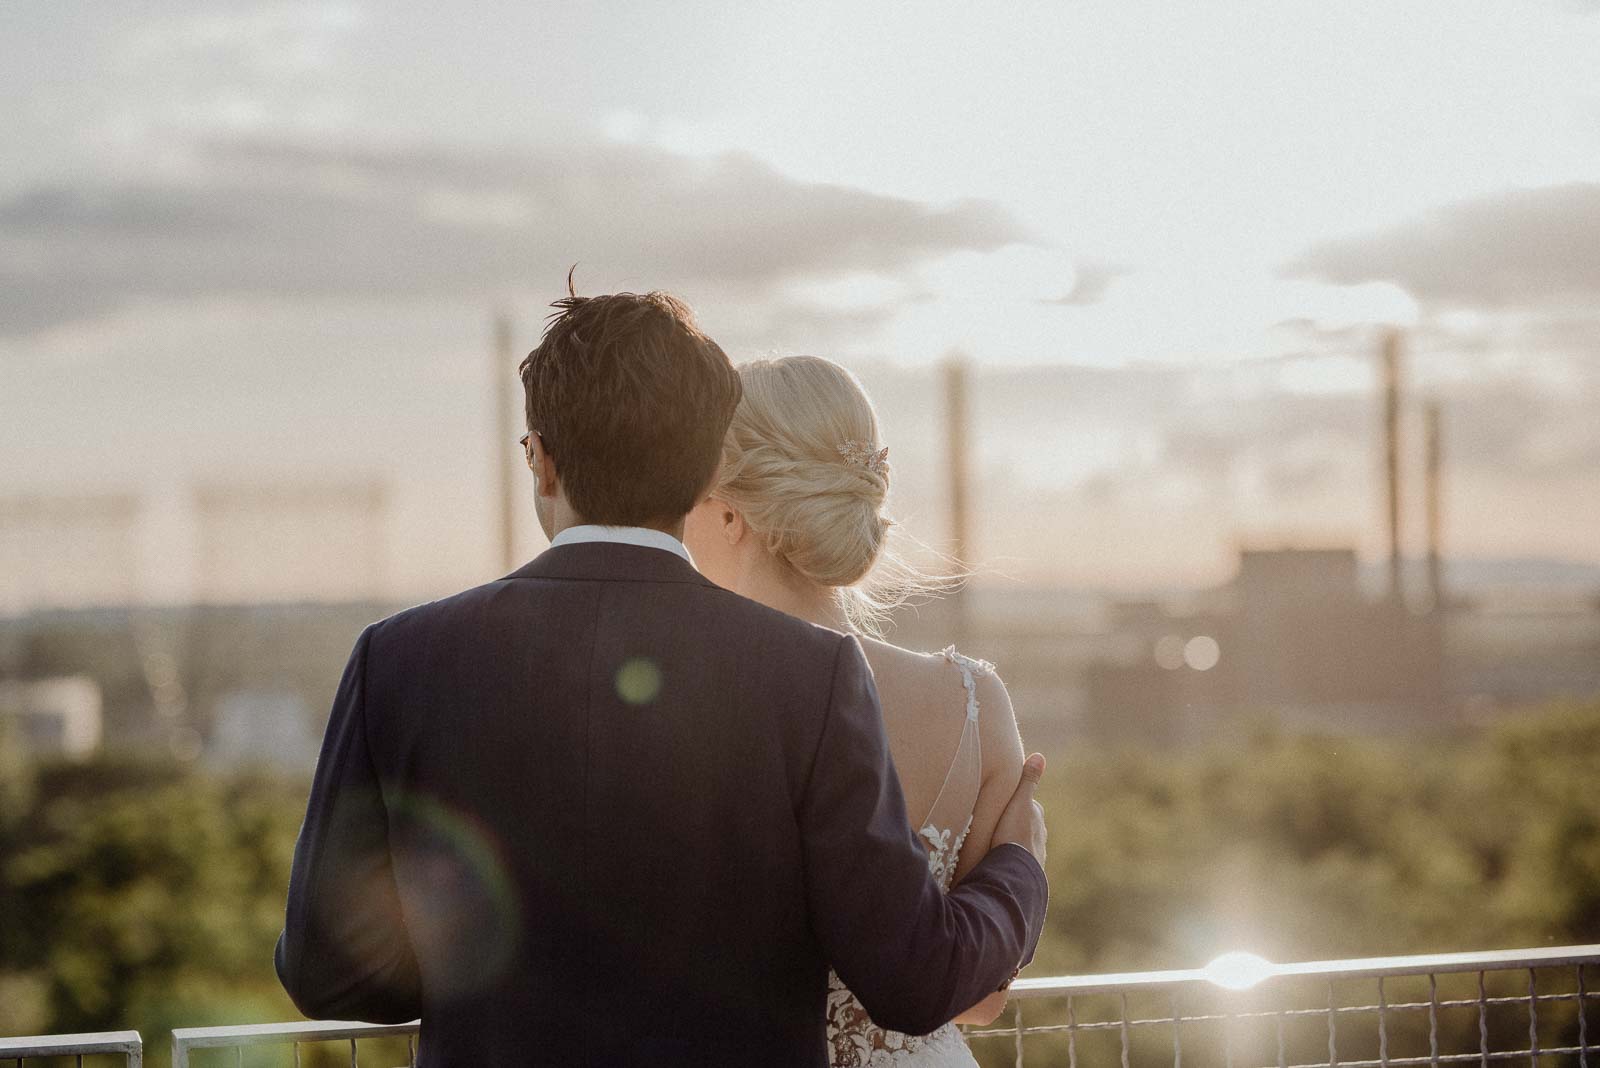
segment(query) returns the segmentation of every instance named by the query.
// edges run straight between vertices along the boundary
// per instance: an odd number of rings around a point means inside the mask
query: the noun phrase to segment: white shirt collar
[[[552,548],[564,545],[594,542],[618,543],[659,549],[674,553],[693,566],[693,561],[686,547],[679,539],[659,530],[640,527],[585,524],[566,528],[558,533],[551,541]]]

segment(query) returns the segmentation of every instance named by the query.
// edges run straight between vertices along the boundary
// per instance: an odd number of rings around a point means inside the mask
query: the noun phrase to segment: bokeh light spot
[[[1204,635],[1199,635],[1189,640],[1183,647],[1183,660],[1191,668],[1198,671],[1206,671],[1216,666],[1220,659],[1220,646],[1214,638]]]
[[[635,657],[624,662],[617,672],[615,682],[618,695],[626,702],[633,705],[643,705],[655,700],[661,689],[662,678],[660,670],[653,660],[643,657]]]
[[[1159,667],[1166,670],[1175,670],[1182,667],[1185,662],[1184,652],[1185,646],[1184,640],[1176,635],[1167,635],[1160,638],[1154,646],[1154,658]]]

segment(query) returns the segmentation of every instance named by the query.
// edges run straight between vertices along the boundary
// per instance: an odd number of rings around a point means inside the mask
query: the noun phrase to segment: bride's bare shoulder
[[[964,698],[962,676],[952,657],[944,651],[933,653],[913,651],[876,639],[860,638],[881,696],[887,702],[896,698],[928,705],[948,695],[958,705]],[[1006,687],[994,665],[974,657],[964,658],[973,676],[974,694],[980,707],[986,743],[1013,740],[1016,734],[1015,714]]]
[[[875,639],[860,639],[875,678],[885,716],[894,730],[895,726],[957,717],[967,705],[961,671],[944,652],[918,652]],[[994,666],[972,657],[967,662],[973,679],[974,693],[979,710],[979,726],[986,780],[994,775],[1012,782],[1021,771],[1022,747],[1015,714],[1008,690]]]
[[[912,650],[877,639],[863,637],[860,641],[873,672],[880,693],[895,691],[908,697],[917,697],[949,692],[960,687],[959,674],[945,655]]]

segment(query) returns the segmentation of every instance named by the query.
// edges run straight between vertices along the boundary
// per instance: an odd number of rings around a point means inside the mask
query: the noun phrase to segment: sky
[[[372,3],[176,2],[116,6],[13,0],[1,16],[0,373],[0,553],[14,605],[55,596],[182,600],[218,578],[206,560],[258,558],[299,522],[327,532],[323,556],[297,546],[298,572],[233,576],[234,593],[316,596],[376,585],[386,596],[427,597],[499,574],[492,522],[494,423],[489,317],[510,311],[524,352],[574,262],[580,292],[665,288],[681,293],[735,359],[788,351],[824,354],[856,369],[880,406],[907,529],[935,545],[943,539],[943,440],[930,370],[954,350],[973,361],[979,562],[1006,581],[1133,590],[1224,581],[1238,543],[1355,544],[1369,557],[1382,551],[1372,357],[1384,328],[1405,328],[1411,398],[1445,406],[1448,553],[1600,561],[1600,3],[1565,0],[1009,4],[992,13],[953,4],[476,4],[425,13]],[[303,513],[240,510],[199,521],[195,486],[253,491],[290,482],[317,488]],[[100,529],[39,519],[38,496],[133,494],[138,507]],[[382,521],[326,501],[378,482]],[[541,547],[522,483],[519,550]]]

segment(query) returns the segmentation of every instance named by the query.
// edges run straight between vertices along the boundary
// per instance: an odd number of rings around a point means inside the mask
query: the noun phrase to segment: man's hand
[[[1041,779],[1045,766],[1045,759],[1041,754],[1033,753],[1025,761],[1018,787],[1000,817],[992,839],[992,848],[1007,843],[1015,843],[1027,849],[1043,867],[1045,862],[1047,833],[1044,822],[1042,806],[1034,799],[1035,788]]]

